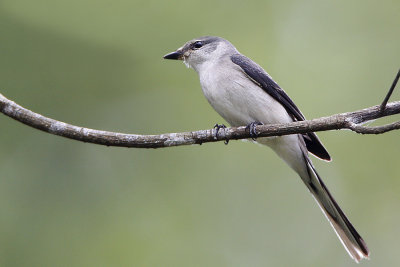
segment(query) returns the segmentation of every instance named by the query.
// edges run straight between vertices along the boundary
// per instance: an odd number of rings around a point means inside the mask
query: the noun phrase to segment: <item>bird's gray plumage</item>
[[[269,75],[257,64],[248,58],[238,53],[231,56],[232,63],[239,65],[248,76],[259,86],[263,89],[283,106],[286,110],[292,116],[294,120],[301,121],[305,120],[304,116],[295,104],[289,97]],[[320,141],[316,134],[312,132],[303,135],[308,151],[318,157],[322,159],[330,161],[331,159],[330,155]]]
[[[240,54],[230,42],[220,37],[204,36],[190,41],[177,50],[165,56],[166,59],[182,59],[187,66],[192,68],[198,73],[202,89],[205,96],[214,109],[229,123],[233,126],[243,126],[255,122],[260,122],[264,124],[277,123],[289,123],[295,121],[305,120],[304,116],[291,99],[268,74],[265,70],[248,58]],[[268,146],[274,150],[293,170],[297,172],[317,202],[351,257],[357,261],[368,257],[369,251],[364,241],[349,221],[332,196],[316,171],[308,155],[308,151],[324,160],[330,160],[330,156],[314,132],[305,135],[298,134],[278,137],[258,138],[257,142]]]

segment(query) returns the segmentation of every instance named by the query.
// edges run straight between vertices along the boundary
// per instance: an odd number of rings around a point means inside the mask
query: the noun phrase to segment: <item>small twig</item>
[[[347,128],[357,133],[364,134],[381,134],[385,133],[389,131],[396,130],[400,129],[400,121],[380,126],[365,126],[358,124],[357,124],[350,121],[348,122],[347,123]]]
[[[389,90],[385,98],[380,107],[382,113],[385,110],[387,103],[389,100],[400,77],[400,68]]]

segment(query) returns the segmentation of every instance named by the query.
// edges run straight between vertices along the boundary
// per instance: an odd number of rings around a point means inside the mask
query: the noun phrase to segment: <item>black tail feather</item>
[[[316,171],[310,159],[306,156],[305,157],[308,167],[308,173],[309,175],[308,179],[303,179],[307,186],[331,224],[342,243],[352,258],[358,263],[362,258],[369,258],[369,250],[365,242],[350,222],[333,197]]]

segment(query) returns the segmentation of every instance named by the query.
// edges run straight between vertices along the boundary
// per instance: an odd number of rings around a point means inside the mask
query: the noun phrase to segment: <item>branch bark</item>
[[[52,119],[31,111],[19,105],[0,94],[0,112],[22,123],[37,129],[53,134],[80,141],[102,145],[111,146],[145,148],[156,148],[198,144],[230,140],[234,140],[250,138],[250,135],[245,126],[220,129],[217,134],[216,129],[201,130],[192,132],[170,133],[155,135],[143,135],[119,133],[92,129],[76,126]],[[344,129],[348,129],[361,134],[380,134],[400,128],[400,122],[393,123],[381,126],[368,127],[360,124],[376,119],[400,113],[400,101],[396,101],[375,106],[352,112],[343,113],[311,120],[307,121],[300,121],[287,124],[273,124],[256,126],[256,130],[259,137],[280,136],[284,135],[323,131]]]

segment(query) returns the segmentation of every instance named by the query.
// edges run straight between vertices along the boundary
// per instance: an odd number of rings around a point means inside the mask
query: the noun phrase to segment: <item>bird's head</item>
[[[186,66],[193,68],[197,71],[202,64],[208,62],[212,62],[227,54],[233,54],[236,50],[232,44],[228,41],[222,38],[213,36],[205,36],[203,37],[197,38],[189,41],[181,47],[175,51],[168,54],[163,57],[166,59],[183,60]]]

